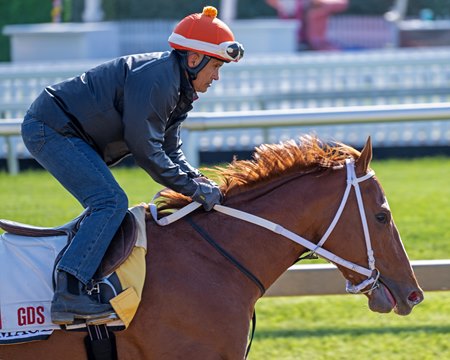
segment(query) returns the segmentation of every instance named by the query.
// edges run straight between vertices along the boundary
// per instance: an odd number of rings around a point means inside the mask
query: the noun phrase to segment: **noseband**
[[[254,224],[267,229],[275,233],[283,236],[295,242],[308,249],[313,253],[331,262],[342,266],[367,277],[365,280],[358,284],[354,285],[347,280],[346,287],[346,291],[353,294],[362,293],[370,293],[379,285],[378,280],[380,275],[379,271],[375,268],[375,261],[362,197],[359,185],[359,183],[372,178],[375,174],[373,170],[369,171],[366,175],[358,178],[355,171],[354,159],[346,159],[347,179],[347,184],[339,207],[330,225],[318,243],[316,244],[286,229],[280,225],[254,215],[245,212],[221,205],[215,205],[213,209],[225,214]],[[341,216],[349,197],[350,191],[354,188],[360,215],[366,245],[368,261],[368,269],[359,265],[346,260],[334,254],[323,248],[324,244],[335,227]],[[160,225],[165,226],[181,218],[201,206],[199,203],[193,202],[176,212],[161,219],[157,220],[157,208],[155,204],[149,203],[150,211],[155,221]],[[154,199],[160,195],[157,193]]]

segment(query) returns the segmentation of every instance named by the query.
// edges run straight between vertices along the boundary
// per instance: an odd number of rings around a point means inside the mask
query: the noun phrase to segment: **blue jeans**
[[[92,147],[80,138],[72,137],[67,137],[58,133],[27,112],[22,127],[22,137],[28,150],[43,167],[47,170],[80,202],[83,207],[88,209],[88,214],[71,243],[58,265],[58,269],[68,272],[85,284],[91,280],[95,273],[115,233],[119,227],[128,209],[128,200],[126,195],[114,178],[104,161]]]

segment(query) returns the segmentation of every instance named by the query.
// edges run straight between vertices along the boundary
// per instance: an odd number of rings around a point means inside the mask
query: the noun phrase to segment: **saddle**
[[[46,339],[55,330],[61,329],[78,331],[92,325],[82,322],[61,326],[51,322],[50,310],[53,293],[52,279],[54,279],[55,266],[79,229],[82,222],[89,213],[85,211],[72,221],[57,227],[39,227],[8,220],[0,220],[0,228],[6,232],[0,236],[0,345]],[[107,323],[108,329],[121,330],[127,328],[135,315],[140,302],[145,279],[146,267],[145,258],[147,250],[145,222],[145,206],[136,206],[129,209],[122,223],[111,242],[88,290],[99,296],[101,302],[111,304],[120,319]]]
[[[95,279],[100,279],[114,272],[128,257],[131,253],[136,243],[137,231],[136,219],[130,211],[127,211],[126,216],[112,240],[98,269],[95,275]],[[39,227],[30,225],[8,220],[0,219],[0,228],[11,234],[30,237],[67,236],[70,243],[84,218],[89,214],[86,210],[79,216],[73,220],[61,226],[55,227]]]

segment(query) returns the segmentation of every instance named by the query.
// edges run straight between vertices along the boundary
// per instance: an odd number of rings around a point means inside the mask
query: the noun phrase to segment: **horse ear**
[[[356,161],[356,168],[358,175],[362,175],[366,174],[370,164],[372,157],[372,144],[371,137],[369,136],[363,149],[361,152],[360,156]]]

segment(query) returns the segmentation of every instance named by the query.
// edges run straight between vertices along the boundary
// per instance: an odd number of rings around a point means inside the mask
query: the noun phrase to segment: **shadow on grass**
[[[274,330],[260,330],[256,329],[255,336],[256,339],[293,337],[315,337],[338,336],[348,335],[355,336],[393,334],[397,335],[401,334],[412,333],[449,334],[450,332],[450,325],[438,326],[440,325],[429,325],[427,326],[392,326],[372,328],[368,327],[363,328],[359,327],[354,329],[350,328],[330,328],[308,329]]]

